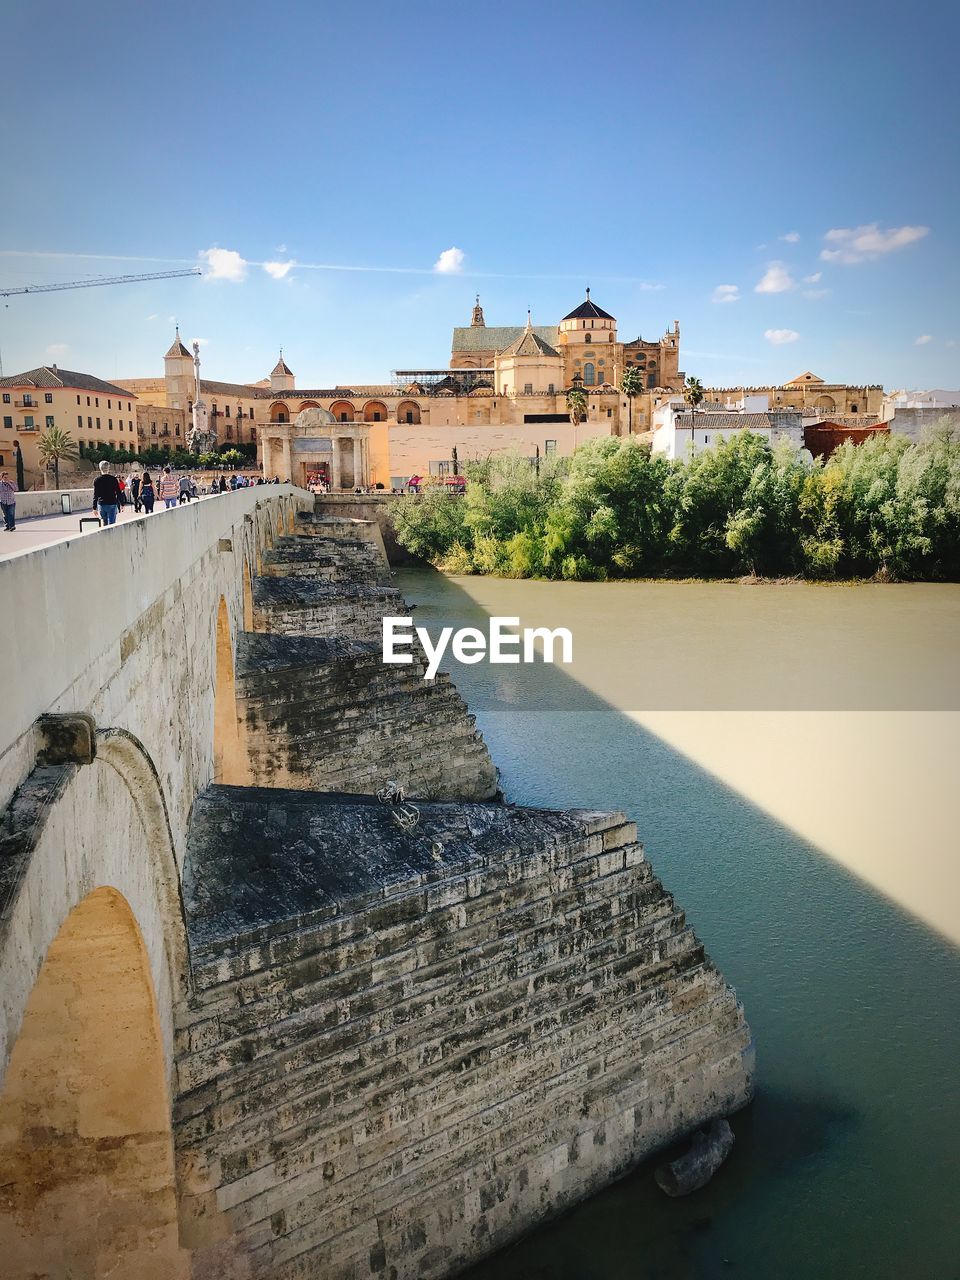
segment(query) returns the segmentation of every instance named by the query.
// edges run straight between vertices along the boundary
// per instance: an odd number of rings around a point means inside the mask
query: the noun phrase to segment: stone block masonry
[[[31,672],[7,689],[0,781],[6,807],[0,853],[0,1063],[13,1083],[0,1097],[9,1195],[0,1198],[0,1236],[28,1252],[13,1274],[123,1274],[203,1280],[442,1280],[617,1177],[662,1145],[748,1102],[753,1086],[752,1042],[739,1004],[645,859],[632,824],[621,815],[514,808],[497,800],[495,766],[450,679],[422,680],[422,663],[384,667],[380,655],[380,617],[409,613],[390,579],[380,533],[341,508],[327,519],[303,490],[247,490],[14,559],[0,566],[13,616],[11,669]],[[78,972],[49,989],[42,977],[65,929],[123,990],[122,1000],[101,980],[86,982],[103,1017],[77,1019]],[[123,1075],[129,1103],[120,1128],[109,1070],[134,1046],[152,1046],[148,1061]],[[415,797],[408,824],[371,794],[390,778]],[[152,1158],[136,1172],[115,1161],[150,1123]],[[90,625],[90,581],[116,583],[111,609]],[[45,1158],[53,1137],[82,1152],[84,1163]],[[113,1015],[118,1007],[142,1010],[149,1032]],[[62,1025],[34,997],[40,987],[63,1011]],[[108,907],[119,923],[112,934],[100,925]]]
[[[259,577],[254,580],[252,593],[254,630],[284,635],[321,636],[380,641],[383,615],[402,615],[407,608],[397,588],[372,584],[326,582],[278,577]]]
[[[373,793],[393,779],[411,795],[432,798],[487,799],[497,794],[497,775],[487,750],[460,695],[445,674],[426,682],[422,659],[406,666],[384,666],[379,642],[247,633],[239,637],[237,656],[237,704],[253,782],[262,785]]]
[[[186,1206],[202,1221],[215,1201],[254,1277],[446,1277],[605,1184],[649,1153],[709,1118],[743,1106],[752,1090],[752,1042],[739,1004],[643,856],[633,825],[618,814],[539,811],[498,805],[424,804],[418,829],[401,832],[387,807],[356,797],[214,787],[198,800],[191,833],[184,890],[197,996],[178,1027],[177,1147],[195,1188]],[[202,1243],[194,1254],[194,1275],[211,1275]]]

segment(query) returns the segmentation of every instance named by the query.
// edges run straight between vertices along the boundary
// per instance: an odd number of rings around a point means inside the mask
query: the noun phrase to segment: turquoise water
[[[709,1187],[689,1199],[670,1201],[656,1189],[647,1166],[470,1272],[474,1280],[701,1280],[717,1276],[781,1280],[846,1277],[952,1280],[960,1275],[960,1171],[956,1157],[960,1123],[960,956],[954,947],[615,708],[579,694],[574,711],[563,710],[563,672],[550,666],[514,667],[448,667],[477,716],[511,801],[524,804],[621,808],[637,821],[648,855],[743,1002],[758,1046],[759,1092],[753,1107],[732,1120],[738,1141],[731,1159]],[[421,625],[478,625],[484,615],[456,583],[426,571],[406,571],[399,582]],[[916,845],[902,856],[923,859],[922,821]],[[536,711],[538,688],[550,710]]]

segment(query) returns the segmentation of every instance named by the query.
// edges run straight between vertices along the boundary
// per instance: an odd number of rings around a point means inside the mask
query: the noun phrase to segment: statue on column
[[[195,376],[195,392],[192,409],[192,423],[189,429],[187,440],[188,448],[197,455],[216,450],[217,436],[215,426],[211,427],[207,409],[201,395],[199,341],[193,341]]]

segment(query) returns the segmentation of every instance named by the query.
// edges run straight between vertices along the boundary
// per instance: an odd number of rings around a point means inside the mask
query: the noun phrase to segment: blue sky
[[[184,338],[203,338],[206,376],[251,381],[269,372],[280,344],[301,386],[387,380],[391,369],[446,364],[452,325],[468,323],[474,292],[480,292],[489,324],[553,323],[580,301],[587,282],[595,300],[618,317],[621,337],[654,337],[679,318],[684,369],[712,385],[781,381],[809,368],[828,379],[919,387],[960,385],[957,38],[956,6],[847,3],[601,4],[441,3],[134,5],[101,0],[93,7],[12,0],[2,24],[4,197],[0,205],[0,282],[12,286],[200,263],[207,277],[14,298],[0,310],[0,347],[6,374],[50,361],[108,377],[157,375],[177,318]]]

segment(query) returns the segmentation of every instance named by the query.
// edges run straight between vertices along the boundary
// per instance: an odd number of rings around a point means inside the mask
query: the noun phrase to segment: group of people
[[[152,514],[158,499],[166,509],[189,502],[201,496],[195,479],[187,474],[176,476],[170,465],[164,466],[155,483],[149,471],[133,474],[128,481],[111,473],[109,462],[102,461],[93,488],[93,506],[103,525],[115,525],[121,506],[131,502],[136,513]],[[221,473],[214,478],[207,491],[211,495],[220,494],[240,488],[268,483],[262,476],[254,479],[234,473],[229,478]],[[4,480],[0,477],[0,499]],[[279,477],[275,477],[272,483],[280,484]]]

